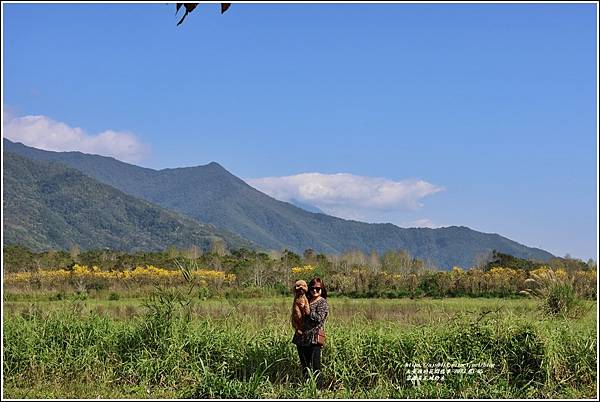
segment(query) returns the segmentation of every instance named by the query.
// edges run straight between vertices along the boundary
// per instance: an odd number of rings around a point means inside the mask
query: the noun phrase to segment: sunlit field
[[[292,333],[289,318],[291,298],[283,296],[262,297],[204,296],[196,289],[189,295],[186,288],[161,287],[140,295],[135,292],[103,290],[89,293],[47,291],[4,293],[4,397],[15,398],[199,398],[222,397],[247,398],[433,398],[593,398],[596,394],[596,301],[584,301],[577,318],[542,315],[539,299],[514,299],[486,298],[357,299],[335,296],[329,298],[330,314],[326,327],[328,337],[323,352],[324,390],[317,390],[314,380],[301,381],[298,356],[291,339]]]

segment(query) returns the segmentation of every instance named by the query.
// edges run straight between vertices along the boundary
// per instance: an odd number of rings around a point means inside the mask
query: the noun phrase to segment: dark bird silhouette
[[[184,6],[186,11],[180,20],[177,24],[178,27],[182,22],[183,22],[187,15],[191,12],[197,7],[199,3],[176,3],[176,15],[182,6]],[[231,4],[232,3],[221,3],[221,14],[225,13],[229,8]]]

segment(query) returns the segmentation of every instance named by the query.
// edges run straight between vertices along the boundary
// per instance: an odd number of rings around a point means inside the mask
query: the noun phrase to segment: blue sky
[[[555,254],[597,259],[597,81],[596,4],[235,4],[222,16],[218,4],[202,4],[177,28],[174,4],[3,4],[3,90],[4,136],[42,148],[100,153],[152,168],[202,165],[215,160],[236,175],[277,198],[308,203],[334,215],[374,222],[392,222],[404,227],[464,225],[484,232],[497,233],[529,246],[543,248]]]

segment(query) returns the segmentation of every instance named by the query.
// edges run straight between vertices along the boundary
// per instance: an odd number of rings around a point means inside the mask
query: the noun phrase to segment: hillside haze
[[[157,170],[140,167],[122,162],[113,158],[74,152],[50,152],[29,147],[4,139],[4,149],[37,160],[61,162],[99,181],[131,195],[184,214],[199,221],[209,223],[252,241],[264,249],[289,249],[298,252],[308,249],[326,253],[340,253],[350,250],[360,250],[367,253],[375,249],[379,254],[389,250],[406,250],[412,255],[444,268],[455,266],[470,267],[478,257],[494,249],[520,258],[547,260],[553,256],[544,250],[528,247],[496,234],[481,233],[465,227],[429,228],[401,228],[391,224],[372,224],[341,219],[321,213],[312,213],[288,203],[277,200],[255,189],[214,162],[202,166]]]
[[[231,234],[136,198],[95,180],[76,170],[59,163],[32,160],[9,152],[4,152],[3,189],[4,202],[3,219],[5,244],[20,244],[36,250],[57,249],[67,249],[73,246],[89,249],[106,247],[125,251],[161,250],[173,245],[181,247],[197,246],[207,250],[216,239],[221,239],[230,247],[251,247],[252,243]]]

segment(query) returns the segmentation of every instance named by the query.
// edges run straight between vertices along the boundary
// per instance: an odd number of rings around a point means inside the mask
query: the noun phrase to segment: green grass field
[[[330,316],[326,325],[327,343],[323,351],[323,375],[326,388],[318,392],[313,381],[301,382],[298,355],[291,341],[292,332],[289,320],[291,299],[285,297],[193,300],[189,305],[166,292],[161,301],[100,292],[87,300],[74,294],[59,297],[51,293],[20,295],[4,294],[4,398],[207,398],[216,397],[249,398],[590,398],[597,396],[596,301],[585,301],[586,313],[579,319],[543,318],[534,300],[522,299],[450,298],[444,299],[364,299],[330,298]],[[480,373],[446,373],[444,379],[411,381],[407,365],[428,366],[436,363],[485,365]]]

